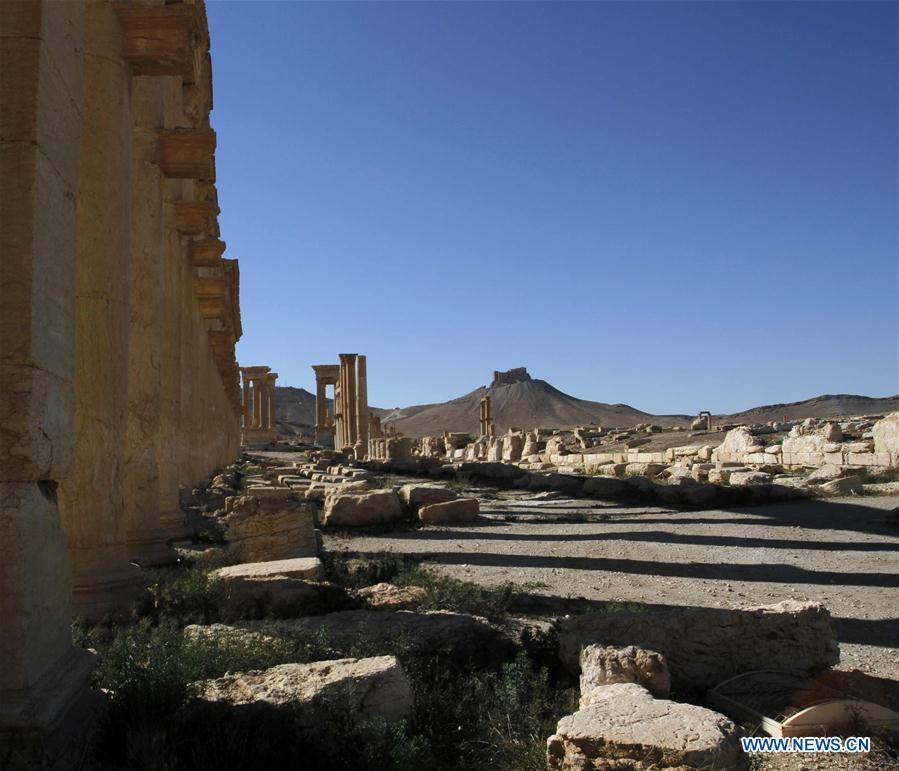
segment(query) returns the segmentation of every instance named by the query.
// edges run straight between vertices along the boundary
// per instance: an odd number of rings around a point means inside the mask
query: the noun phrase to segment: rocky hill
[[[592,424],[625,428],[641,422],[650,422],[663,426],[689,425],[692,415],[652,415],[625,404],[610,404],[579,399],[564,393],[543,380],[533,379],[524,367],[495,373],[490,385],[480,387],[465,395],[444,403],[426,404],[396,409],[370,408],[386,423],[392,424],[404,435],[416,437],[441,434],[445,431],[477,432],[480,399],[487,394],[491,397],[491,409],[499,434],[511,427],[530,429],[535,427],[566,428]],[[738,413],[714,416],[717,423],[764,423],[775,420],[872,414],[879,414],[899,410],[899,396],[880,398],[842,394],[820,396],[798,402],[760,406]],[[311,434],[315,418],[315,395],[301,388],[277,387],[279,432],[283,435]]]
[[[822,395],[803,401],[757,407],[738,413],[722,416],[722,420],[731,423],[765,423],[776,420],[793,420],[811,417],[828,418],[857,415],[878,415],[899,410],[899,395],[880,398],[846,394]]]
[[[399,432],[409,436],[440,435],[444,430],[476,432],[478,427],[479,401],[485,395],[491,396],[491,410],[499,434],[512,427],[531,429],[535,427],[568,428],[581,425],[630,426],[640,422],[652,422],[667,426],[686,425],[691,417],[684,415],[654,416],[624,404],[609,404],[579,399],[564,393],[543,380],[532,378],[523,367],[505,372],[495,372],[492,382],[456,399],[440,404],[420,405],[391,411],[382,417],[383,422],[393,424]]]

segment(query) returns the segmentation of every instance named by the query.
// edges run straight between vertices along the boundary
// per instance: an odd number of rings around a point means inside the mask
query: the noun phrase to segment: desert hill
[[[492,414],[499,434],[512,427],[531,429],[535,427],[566,428],[587,424],[622,426],[651,421],[663,425],[684,425],[690,420],[688,416],[654,416],[624,404],[609,404],[582,400],[564,393],[543,380],[531,378],[524,368],[503,373],[495,373],[493,382],[456,399],[440,404],[420,405],[391,411],[382,417],[382,422],[394,425],[398,431],[407,436],[420,436],[441,434],[444,430],[477,432],[480,398],[490,395]]]
[[[899,395],[881,398],[847,394],[823,395],[797,402],[763,406],[721,417],[723,421],[730,423],[765,423],[777,420],[793,420],[811,417],[826,418],[837,418],[845,416],[882,414],[899,410]]]
[[[511,427],[530,429],[535,427],[568,428],[591,424],[624,427],[648,421],[663,426],[688,426],[693,415],[652,415],[625,404],[610,404],[579,399],[564,393],[544,380],[532,378],[523,367],[503,372],[495,372],[491,384],[444,403],[425,404],[395,409],[370,408],[373,413],[405,435],[415,437],[441,434],[445,431],[477,432],[480,398],[490,395],[492,412],[499,434]],[[764,423],[785,418],[791,420],[812,417],[838,417],[850,415],[879,414],[899,410],[899,396],[879,398],[845,394],[819,396],[804,401],[755,407],[738,413],[714,416],[717,423]],[[279,431],[282,435],[311,434],[315,419],[315,395],[301,388],[277,387],[277,407]]]

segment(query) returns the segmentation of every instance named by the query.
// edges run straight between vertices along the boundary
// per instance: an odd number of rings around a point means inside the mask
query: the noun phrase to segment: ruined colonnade
[[[276,397],[275,384],[278,374],[271,372],[269,367],[261,366],[240,368],[243,379],[242,396],[242,442],[244,445],[273,442],[277,439]]]
[[[72,646],[70,624],[73,615],[94,619],[128,602],[134,596],[139,565],[159,564],[174,557],[168,542],[186,531],[178,495],[239,455],[240,395],[234,344],[241,335],[237,260],[224,259],[217,221],[209,39],[203,2],[144,2],[12,0],[0,6],[3,111],[0,153],[0,426],[0,747],[23,740],[44,757],[67,750],[72,718],[83,715],[93,656]]]
[[[489,395],[481,398],[479,405],[479,436],[484,437],[491,438],[495,437],[496,433],[495,425],[491,413],[491,404]]]
[[[367,397],[367,380],[366,357],[355,353],[339,354],[340,363],[336,365],[312,365],[316,375],[316,440],[325,443],[330,436],[330,426],[326,402],[326,386],[334,385],[333,420],[334,450],[353,450],[358,458],[364,457],[368,450],[370,418]]]

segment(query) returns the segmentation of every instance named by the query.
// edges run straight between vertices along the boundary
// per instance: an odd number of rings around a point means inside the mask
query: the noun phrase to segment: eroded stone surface
[[[315,510],[312,505],[289,498],[269,498],[250,495],[226,499],[225,532],[231,553],[246,562],[260,562],[298,557],[314,557],[317,553],[317,544],[315,534]]]
[[[602,686],[619,683],[635,683],[647,689],[654,697],[661,698],[667,697],[670,692],[671,678],[666,658],[659,653],[632,646],[623,647],[589,645],[582,650],[580,658],[580,682],[581,700],[580,704],[582,708],[592,703],[592,692]]]
[[[422,506],[451,501],[458,497],[454,491],[446,487],[435,485],[406,484],[401,487],[399,493],[401,499],[405,505],[415,510]]]
[[[363,526],[393,522],[402,518],[402,507],[396,493],[391,490],[376,490],[371,492],[355,494],[337,493],[326,497],[324,511],[323,524],[331,526]]]
[[[418,652],[447,656],[457,662],[482,664],[506,659],[514,655],[516,646],[502,631],[483,618],[446,611],[416,612],[407,611],[391,612],[368,610],[356,610],[290,620],[285,622],[291,630],[324,631],[336,644],[352,644],[361,638],[374,645],[400,640]]]
[[[636,771],[667,768],[734,768],[743,764],[737,727],[723,715],[698,706],[654,698],[645,688],[628,682],[595,689],[592,703],[559,722],[556,732],[547,742],[548,768],[563,771]]]
[[[573,673],[579,672],[580,651],[589,644],[621,646],[636,645],[664,654],[668,662],[673,686],[692,688],[710,687],[739,673],[759,669],[781,669],[811,672],[829,667],[839,662],[839,651],[829,613],[821,603],[786,601],[772,606],[739,610],[703,608],[687,608],[658,611],[614,613],[590,613],[565,619],[560,624],[560,656],[564,665]]]
[[[312,580],[319,580],[323,574],[323,566],[321,560],[315,557],[310,557],[247,563],[223,567],[213,572],[213,576],[224,581],[236,578],[248,578],[276,576],[280,576]]]
[[[426,590],[418,586],[397,586],[393,584],[383,582],[354,591],[355,596],[364,602],[368,608],[376,610],[406,610],[416,608],[427,596]]]
[[[262,716],[268,710],[286,709],[291,719],[299,728],[310,729],[327,721],[336,713],[361,721],[376,718],[394,721],[404,718],[412,709],[412,695],[408,680],[398,660],[391,655],[357,659],[349,658],[301,664],[285,664],[262,671],[229,674],[220,678],[193,683],[189,688],[191,700],[186,708],[194,717],[207,714],[210,719],[222,716],[232,708],[255,707]]]
[[[477,499],[468,498],[453,500],[442,503],[436,503],[422,507],[418,512],[419,521],[425,524],[449,524],[476,521],[479,515],[479,503]]]

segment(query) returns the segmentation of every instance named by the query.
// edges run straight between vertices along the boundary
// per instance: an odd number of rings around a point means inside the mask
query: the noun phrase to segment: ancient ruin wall
[[[77,710],[92,667],[89,653],[71,648],[70,615],[95,617],[129,600],[134,590],[138,564],[156,564],[172,557],[167,541],[184,531],[179,495],[237,456],[240,444],[238,369],[233,348],[241,333],[236,260],[224,259],[217,221],[209,39],[203,2],[13,1],[0,5],[3,120],[0,149],[0,426],[0,746],[11,736],[30,736],[39,755],[64,746],[50,740]]]

